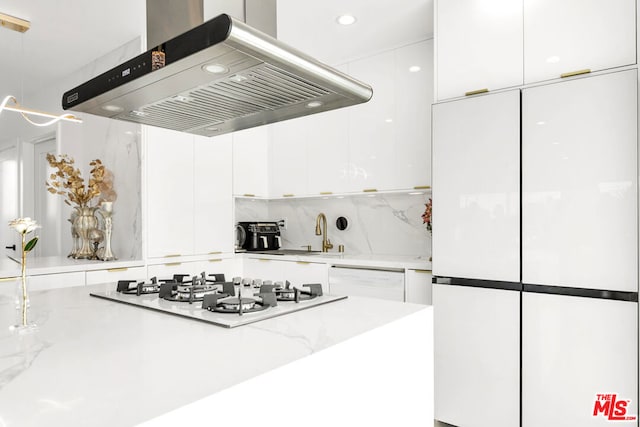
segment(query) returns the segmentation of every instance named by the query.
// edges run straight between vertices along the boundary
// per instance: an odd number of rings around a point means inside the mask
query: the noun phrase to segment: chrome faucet
[[[324,213],[320,213],[316,219],[316,223],[315,234],[318,236],[323,235],[322,248],[322,252],[328,252],[328,250],[333,248],[333,245],[327,237],[327,221],[326,217]],[[322,221],[322,230],[320,227],[320,221]]]

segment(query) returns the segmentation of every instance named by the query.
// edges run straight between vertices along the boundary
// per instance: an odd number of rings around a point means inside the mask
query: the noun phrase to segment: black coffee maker
[[[244,232],[244,239],[239,239],[238,244],[241,248],[250,251],[278,250],[281,246],[280,230],[277,222],[238,222],[239,230],[242,229]]]

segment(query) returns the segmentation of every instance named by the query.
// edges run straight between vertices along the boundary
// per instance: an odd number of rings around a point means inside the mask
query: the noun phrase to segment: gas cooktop
[[[304,284],[300,287],[292,286],[288,281],[284,283],[236,277],[230,282],[226,282],[223,274],[207,274],[203,272],[196,276],[177,274],[170,279],[151,278],[149,282],[139,282],[132,280],[120,280],[113,291],[89,293],[95,297],[201,321],[228,328],[244,325],[348,298],[344,296],[324,295],[321,284]]]

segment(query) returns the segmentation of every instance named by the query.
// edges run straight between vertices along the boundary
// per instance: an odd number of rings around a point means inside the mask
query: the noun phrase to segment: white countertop
[[[183,411],[209,425],[218,418],[211,411],[217,401],[236,402],[227,415],[239,425],[276,425],[264,401],[309,401],[309,410],[313,413],[334,400],[343,404],[340,392],[362,390],[364,395],[377,389],[379,398],[390,393],[423,405],[409,410],[418,426],[432,419],[432,336],[431,309],[416,305],[354,297],[233,329],[229,329],[91,297],[89,291],[109,289],[113,284],[61,289],[31,293],[33,317],[39,325],[39,332],[21,337],[10,333],[6,327],[15,321],[15,313],[12,307],[13,284],[0,284],[0,426],[119,426],[134,425],[158,416],[151,425],[197,425],[167,421]],[[388,379],[402,380],[407,387],[387,391],[383,375],[371,370],[372,365],[387,373]],[[306,361],[272,371],[265,378],[275,375],[283,381],[248,380],[301,358]],[[355,346],[342,342],[365,332],[372,335]],[[252,415],[251,408],[259,403],[266,408]],[[266,395],[265,384],[271,384],[275,394]],[[417,365],[405,365],[412,356],[418,358]],[[336,350],[325,354],[313,354],[329,347]],[[335,393],[325,388],[333,386],[325,381],[335,381]],[[310,364],[319,368],[311,374],[306,370]],[[389,415],[405,409],[391,406]],[[241,389],[242,401],[231,397]],[[353,397],[354,411],[358,411],[358,397]],[[285,420],[300,422],[299,418],[283,416]],[[306,376],[316,383],[300,383]],[[411,386],[420,387],[418,397]],[[354,377],[344,375],[345,367]],[[369,373],[370,381],[360,382]],[[281,384],[294,389],[278,389]],[[296,395],[306,390],[306,396]]]
[[[27,259],[27,273],[30,275],[52,274],[81,271],[89,271],[141,266],[145,265],[144,261],[140,260],[119,260],[104,262],[106,261],[79,259],[77,260],[62,256],[34,257],[29,256]],[[5,277],[15,277],[20,275],[20,264],[8,257],[0,258],[0,278]]]
[[[303,253],[292,255],[275,255],[266,253],[246,252],[242,252],[243,256],[250,258],[257,258],[287,261],[296,261],[326,263],[333,265],[369,267],[396,269],[408,269],[431,270],[432,263],[429,258],[424,256],[402,255],[353,254],[343,254],[336,252],[332,252],[326,253],[316,252],[311,255],[307,255]]]

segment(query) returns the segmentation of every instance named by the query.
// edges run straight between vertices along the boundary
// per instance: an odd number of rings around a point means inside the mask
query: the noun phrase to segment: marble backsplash
[[[338,245],[345,245],[345,253],[357,254],[408,255],[431,256],[431,237],[422,221],[421,216],[430,194],[424,194],[392,193],[394,194],[363,194],[340,197],[261,200],[238,198],[235,202],[235,221],[287,220],[287,227],[281,231],[284,248],[298,249],[311,243],[313,250],[320,250],[322,238],[315,235],[316,216],[321,212],[327,216],[328,236],[334,246],[333,251],[338,251]],[[341,216],[347,217],[349,224],[348,229],[341,231],[336,226],[336,219]]]

